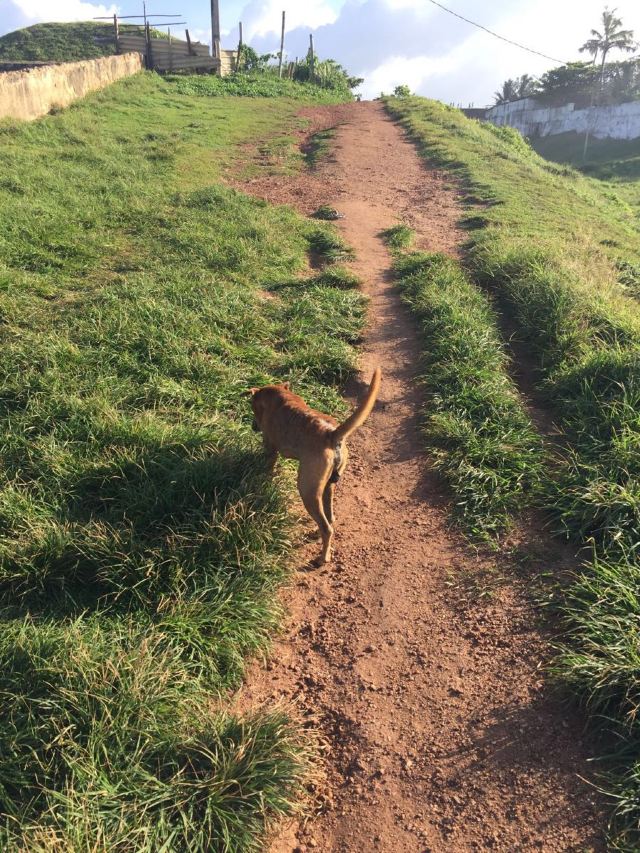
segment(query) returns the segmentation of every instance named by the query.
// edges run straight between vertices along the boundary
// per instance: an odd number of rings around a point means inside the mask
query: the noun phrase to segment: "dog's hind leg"
[[[342,447],[338,466],[334,468],[330,478],[325,487],[323,494],[323,506],[325,515],[332,526],[335,522],[334,503],[335,488],[346,467],[348,458],[348,452],[345,443]],[[334,466],[336,461],[334,457]]]
[[[303,494],[302,499],[306,509],[318,526],[322,540],[322,550],[320,560],[322,564],[331,562],[333,534],[334,534],[333,527],[326,517],[324,512],[320,495],[315,493],[311,494]]]
[[[326,516],[323,504],[323,494],[332,471],[332,460],[328,455],[319,459],[301,460],[298,475],[298,485],[300,496],[307,511],[318,526],[322,541],[321,563],[330,562],[333,536],[333,525]]]
[[[335,520],[334,511],[334,504],[335,482],[329,482],[325,487],[323,495],[323,507],[325,515],[330,524],[333,525]]]

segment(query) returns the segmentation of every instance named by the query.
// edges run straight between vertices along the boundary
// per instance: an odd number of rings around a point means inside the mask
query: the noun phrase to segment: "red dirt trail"
[[[353,265],[370,300],[369,323],[362,350],[360,382],[350,389],[352,400],[361,393],[375,365],[383,367],[381,399],[368,422],[350,441],[351,463],[337,491],[336,558],[331,566],[311,570],[303,563],[319,549],[315,542],[300,555],[301,568],[284,597],[289,620],[266,668],[253,665],[243,691],[243,704],[290,699],[316,720],[328,745],[323,796],[317,814],[304,824],[286,827],[272,845],[272,853],[315,850],[330,853],[438,853],[442,851],[578,851],[602,849],[603,802],[583,779],[590,774],[579,718],[554,696],[539,668],[549,661],[548,634],[529,598],[527,576],[549,568],[550,552],[537,541],[520,547],[518,560],[476,554],[451,527],[445,498],[421,448],[419,433],[420,390],[415,378],[420,369],[417,330],[389,278],[390,258],[378,232],[402,220],[417,230],[421,247],[454,253],[464,239],[456,224],[460,214],[459,197],[445,174],[428,170],[402,132],[376,102],[307,111],[317,128],[340,122],[331,159],[314,171],[288,179],[259,178],[243,187],[272,201],[292,203],[307,214],[325,202],[346,215],[339,225],[358,256]]]

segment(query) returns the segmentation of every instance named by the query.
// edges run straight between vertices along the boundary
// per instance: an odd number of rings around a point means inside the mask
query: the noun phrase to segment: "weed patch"
[[[327,159],[331,150],[333,141],[336,133],[336,128],[331,128],[314,133],[302,149],[308,166],[313,169],[317,167],[322,161]]]
[[[313,251],[321,263],[326,263],[333,264],[352,259],[354,255],[352,250],[335,230],[322,227],[316,227],[309,235],[310,244]]]
[[[344,92],[321,88],[313,83],[300,82],[282,78],[270,73],[248,73],[244,72],[222,77],[211,75],[195,75],[191,76],[167,75],[165,78],[178,93],[189,96],[208,97],[222,97],[226,96],[254,98],[286,98],[298,101],[306,101],[318,103],[340,103],[353,98]]]

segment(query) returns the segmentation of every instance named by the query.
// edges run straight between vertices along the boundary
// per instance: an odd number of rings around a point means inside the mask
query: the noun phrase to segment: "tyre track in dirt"
[[[420,391],[416,381],[420,361],[416,330],[389,278],[390,258],[378,232],[402,219],[417,231],[422,248],[455,253],[464,239],[456,224],[460,214],[459,200],[445,173],[428,170],[380,104],[365,103],[308,111],[317,128],[339,123],[333,157],[317,171],[292,178],[259,178],[243,188],[270,201],[291,203],[307,214],[325,202],[345,213],[341,231],[358,254],[354,266],[372,303],[361,358],[361,381],[348,390],[352,399],[361,394],[376,364],[383,368],[383,384],[379,403],[365,427],[350,441],[351,463],[337,491],[336,558],[331,566],[311,570],[305,561],[318,551],[315,542],[300,554],[300,570],[285,595],[288,623],[266,667],[252,666],[241,696],[245,705],[282,699],[293,702],[316,721],[328,745],[326,776],[318,813],[304,825],[288,826],[272,844],[272,853],[318,850],[334,853],[457,851],[602,850],[603,803],[582,777],[590,777],[579,719],[554,696],[539,670],[549,658],[548,629],[541,625],[528,593],[529,579],[542,570],[561,568],[562,552],[539,541],[520,549],[521,560],[510,566],[472,551],[450,527],[445,499],[422,451],[419,434]]]

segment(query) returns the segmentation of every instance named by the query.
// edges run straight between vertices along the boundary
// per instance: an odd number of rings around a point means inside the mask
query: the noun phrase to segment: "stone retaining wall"
[[[0,73],[0,119],[7,118],[29,121],[45,115],[54,107],[65,107],[91,92],[104,88],[119,79],[138,73],[143,67],[143,57],[136,52],[122,55],[105,57],[77,62],[45,66],[28,70]]]

